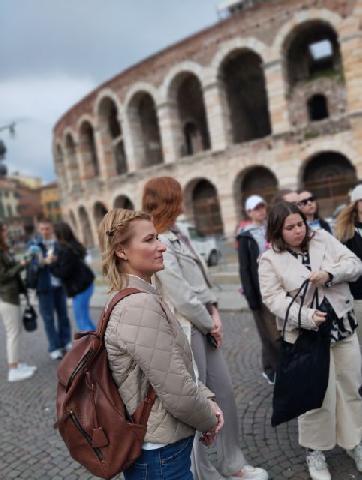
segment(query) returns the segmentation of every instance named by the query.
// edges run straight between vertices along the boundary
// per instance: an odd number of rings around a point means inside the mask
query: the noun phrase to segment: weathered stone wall
[[[207,179],[216,189],[221,208],[221,220],[226,234],[232,234],[241,214],[240,201],[241,179],[245,170],[255,166],[264,166],[274,173],[280,187],[296,188],[302,185],[305,165],[314,156],[322,152],[334,151],[347,158],[354,167],[358,178],[362,177],[362,0],[269,0],[223,21],[145,60],[100,86],[77,104],[60,119],[54,129],[54,155],[62,191],[62,208],[78,229],[84,241],[86,236],[80,226],[87,214],[95,240],[97,223],[94,212],[95,202],[101,202],[110,209],[119,195],[127,196],[137,209],[141,206],[142,184],[153,175],[173,175],[181,182],[186,194],[197,185],[197,179]],[[237,144],[231,144],[230,120],[225,90],[219,73],[224,61],[235,52],[251,51],[260,57],[264,74],[271,128],[271,134],[259,139]],[[323,78],[297,85],[290,92],[286,72],[286,50],[291,37],[301,28],[316,22],[328,24],[337,35],[341,58],[342,78]],[[183,141],[174,86],[180,83],[177,79],[187,75],[195,76],[201,87],[211,145],[210,149],[185,157],[180,146]],[[138,99],[147,93],[154,100],[163,156],[163,164],[148,166],[142,152],[145,147],[136,114]],[[99,107],[104,98],[111,99],[117,110],[127,162],[127,172],[121,175],[116,174],[110,143],[112,139],[106,134]],[[314,93],[323,93],[328,99],[329,117],[319,122],[309,122],[306,104],[309,97]],[[85,120],[94,130],[94,149],[99,162],[99,174],[95,174],[90,146],[81,132]],[[66,135],[71,135],[75,146],[75,153],[66,148]],[[155,148],[152,142],[145,146]],[[188,212],[192,217],[192,204]]]

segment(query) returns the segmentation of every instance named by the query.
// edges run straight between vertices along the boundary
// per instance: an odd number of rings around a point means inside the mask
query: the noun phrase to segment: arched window
[[[84,208],[86,207],[81,206],[78,210],[78,215],[80,227],[80,230],[82,237],[83,242],[86,247],[89,248],[94,246],[94,241],[91,226],[90,220],[86,209]]]
[[[193,187],[188,188],[192,188],[191,197],[193,213],[193,217],[197,230],[201,233],[206,235],[215,234],[223,234],[223,224],[221,216],[220,204],[217,191],[214,185],[206,179],[201,179],[194,184]]]
[[[108,176],[119,175],[127,172],[127,164],[124,146],[123,132],[118,117],[118,113],[117,106],[113,99],[106,97],[100,102],[99,109],[99,122],[103,146],[106,159],[106,164],[111,166]],[[110,158],[108,162],[107,161],[108,155]]]
[[[114,208],[119,208],[131,210],[134,210],[134,206],[131,200],[127,196],[123,195],[118,195],[115,200],[114,203]]]
[[[316,94],[311,97],[308,101],[308,112],[310,121],[317,121],[322,120],[329,117],[328,102],[326,96],[321,94]]]
[[[94,132],[93,126],[88,121],[84,121],[81,125],[80,130],[80,145],[82,161],[84,162],[84,167],[85,175],[86,179],[90,179],[99,176],[100,170],[98,157],[96,147]]]
[[[156,107],[154,100],[150,94],[145,92],[138,92],[133,98],[130,103],[128,108],[129,120],[135,153],[138,166],[143,167],[147,167],[159,164],[163,162],[163,155],[160,131],[158,117]]]
[[[339,43],[337,35],[333,28],[328,24],[322,21],[308,21],[296,28],[289,36],[285,45],[285,52],[286,72],[290,90],[299,82],[317,78],[325,76],[329,77],[341,75],[342,65]]]
[[[309,191],[313,192],[318,201],[321,215],[326,216],[332,214],[336,207],[343,203],[348,202],[348,192],[357,182],[357,178],[355,169],[349,160],[342,153],[331,151],[324,151],[313,156],[306,164],[303,170],[301,178],[302,188]]]
[[[228,55],[222,64],[220,70],[220,76],[226,100],[225,104],[226,118],[228,119],[231,136],[230,140],[234,143],[240,143],[264,137],[270,135],[271,131],[271,126],[264,72],[261,57],[252,51],[246,50],[241,51],[237,50]]]

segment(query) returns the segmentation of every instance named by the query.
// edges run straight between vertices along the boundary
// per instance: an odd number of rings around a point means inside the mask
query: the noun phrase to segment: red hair
[[[182,204],[183,198],[181,185],[177,180],[172,177],[155,177],[146,182],[144,186],[142,204],[142,210],[150,214],[152,217],[153,222],[158,233],[162,233],[168,230],[175,223],[176,219],[182,212]]]

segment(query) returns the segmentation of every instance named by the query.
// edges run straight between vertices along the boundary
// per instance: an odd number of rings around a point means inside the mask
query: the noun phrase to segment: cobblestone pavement
[[[4,332],[0,321],[1,350],[0,355],[0,479],[49,480],[90,480],[96,478],[86,472],[79,465],[72,461],[57,433],[53,430],[54,414],[56,363],[49,360],[46,350],[46,342],[43,330],[25,335],[23,344],[24,360],[39,366],[36,375],[30,380],[9,384],[6,379]],[[238,314],[229,313],[224,315],[225,333],[225,344],[224,348],[233,378],[238,409],[242,447],[250,463],[266,468],[273,480],[291,479],[296,480],[305,480],[309,478],[304,463],[304,453],[297,443],[297,431],[295,421],[272,430],[270,424],[272,388],[266,384],[260,374],[260,348],[256,335],[254,326],[249,313]],[[336,449],[328,458],[333,480],[362,479],[362,475],[358,475],[353,463],[341,450]],[[98,310],[93,312],[94,318],[99,314]]]

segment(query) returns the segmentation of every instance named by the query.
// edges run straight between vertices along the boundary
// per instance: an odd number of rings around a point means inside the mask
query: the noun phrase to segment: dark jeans
[[[39,310],[44,322],[46,334],[48,339],[48,351],[51,352],[58,349],[64,348],[71,340],[71,329],[69,319],[67,313],[66,297],[62,287],[56,287],[45,293],[38,293],[39,305]],[[55,312],[57,317],[57,327],[55,323]]]
[[[77,327],[79,331],[94,331],[96,328],[90,316],[90,300],[94,290],[93,282],[86,290],[74,296],[72,302],[74,315]]]
[[[193,480],[193,476],[191,472],[191,461],[190,457],[192,449],[194,436],[192,436],[161,448],[154,450],[142,450],[142,454],[132,466],[128,470],[124,471],[125,480]]]
[[[252,311],[256,326],[261,340],[262,348],[262,369],[268,374],[272,374],[276,372],[279,357],[280,347],[280,332],[277,330],[275,317],[263,304],[260,309]]]

